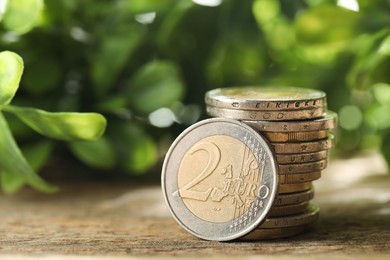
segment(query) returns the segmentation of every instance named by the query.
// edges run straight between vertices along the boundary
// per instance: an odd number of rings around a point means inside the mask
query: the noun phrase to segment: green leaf
[[[390,53],[387,46],[389,40],[388,38],[389,32],[387,28],[374,34],[361,37],[359,44],[360,48],[355,60],[347,75],[347,81],[349,86],[353,88],[366,89],[370,88],[374,84],[378,82],[388,82],[388,65],[390,62]]]
[[[128,7],[132,14],[133,13],[138,13],[155,12],[159,12],[167,10],[177,1],[173,0],[132,0],[130,1],[126,0],[123,2],[127,3]]]
[[[10,183],[12,179],[9,178],[9,176],[4,177],[4,173],[9,174],[17,175],[27,183],[38,190],[45,192],[53,192],[57,190],[57,188],[49,184],[39,177],[32,169],[29,165],[19,149],[11,134],[7,123],[2,113],[0,111],[0,165],[3,179],[4,178],[8,178],[5,182],[6,183]],[[15,187],[20,184],[9,184],[9,188]],[[13,181],[17,180],[15,178]],[[2,183],[4,185],[3,180]]]
[[[21,147],[22,152],[26,159],[29,164],[34,171],[39,171],[45,163],[49,157],[53,149],[53,143],[50,141],[41,141],[35,144],[26,146],[26,145]]]
[[[102,115],[95,113],[68,113],[60,112],[54,113],[32,108],[26,108],[11,106],[5,106],[2,110],[12,113],[37,132],[41,134],[52,138],[69,141],[80,140],[90,140],[98,138],[104,133],[106,126],[106,120]]]
[[[126,110],[127,102],[127,100],[125,96],[121,95],[117,95],[113,96],[108,96],[103,100],[95,107],[97,111],[100,111],[106,113],[118,113],[116,114],[123,112],[123,110]]]
[[[157,155],[157,149],[154,141],[150,137],[146,136],[141,136],[138,140],[133,140],[134,142],[129,160],[125,161],[124,165],[126,169],[132,172],[138,173],[142,173],[149,169],[156,161]]]
[[[225,43],[228,41],[223,41],[216,45],[213,55],[211,55],[210,62],[207,67],[208,76],[211,82],[216,85],[225,85],[228,83],[240,85],[251,84],[262,78],[265,67],[265,56],[259,46],[258,40],[246,41],[242,39],[234,43]]]
[[[358,23],[359,14],[355,12],[339,7],[332,5],[324,5],[308,9],[297,18],[295,25],[295,29],[298,42],[310,45],[321,45],[325,48],[330,46],[335,47],[344,47],[350,40],[355,38],[358,34]]]
[[[95,56],[91,59],[91,75],[95,88],[96,93],[100,96],[105,95],[114,84],[114,82],[122,71],[127,61],[129,61],[143,38],[143,32],[137,27],[130,27],[125,30],[114,33],[112,32],[108,33],[101,41],[101,45]]]
[[[4,52],[0,52],[0,105],[6,105],[10,103],[16,92],[19,86],[20,81],[23,71],[23,61],[21,57],[15,53],[7,51],[2,51]]]
[[[8,113],[7,112],[4,116],[15,140],[17,140],[21,142],[23,142],[27,140],[31,140],[35,138],[37,136],[35,131],[22,122],[22,121],[12,114]]]
[[[9,173],[4,171],[0,171],[0,181],[2,190],[7,194],[12,194],[14,193],[21,188],[22,188],[25,183],[24,179],[19,175]]]
[[[179,68],[174,63],[166,61],[151,61],[143,67],[139,69],[130,82],[130,84],[127,95],[134,109],[141,113],[146,114],[150,113],[159,108],[172,105],[175,101],[179,101],[182,97],[184,93],[184,84],[179,74]]]
[[[252,12],[253,10],[254,17],[258,23],[262,26],[267,23],[270,22],[279,16],[280,10],[281,9],[279,1],[265,0],[255,0],[253,3]]]
[[[390,55],[390,35],[388,35],[382,42],[380,46],[379,45],[378,53],[381,55],[387,56]]]
[[[324,4],[311,8],[309,8],[299,14],[294,24],[296,40],[297,43],[296,48],[297,54],[304,60],[313,64],[328,65],[333,64],[338,54],[346,48],[350,47],[352,42],[357,38],[360,33],[359,20],[360,17],[358,13],[333,5]]]
[[[3,22],[6,29],[22,34],[27,32],[31,30],[37,23],[41,17],[41,15],[43,8],[43,0],[9,0],[7,8],[4,18]]]
[[[93,141],[89,141],[73,142],[69,143],[69,147],[76,157],[87,165],[93,167],[105,169],[111,168],[115,165],[116,161],[116,157],[114,149],[110,141],[103,137]]]
[[[113,128],[115,135],[113,135],[113,140],[119,155],[119,162],[122,168],[132,173],[141,174],[148,170],[156,163],[157,157],[157,148],[155,143],[153,139],[148,135],[142,129],[136,125],[127,123],[128,124],[122,124]]]
[[[43,57],[34,61],[33,66],[26,66],[22,83],[23,90],[34,96],[42,96],[47,93],[51,90],[56,88],[61,84],[62,68],[60,67],[60,63],[50,58],[45,58]]]
[[[185,33],[179,32],[179,27],[183,24],[186,17],[192,9],[196,8],[196,4],[192,1],[177,1],[177,4],[173,5],[167,14],[162,21],[159,29],[157,33],[157,42],[159,49],[165,50],[163,52],[169,53],[171,57],[182,57],[181,52],[178,53],[178,48],[176,48],[178,41],[177,39],[178,37],[181,41]],[[184,28],[188,29],[188,26]],[[204,31],[204,28],[201,29]],[[175,48],[172,48],[173,45]]]

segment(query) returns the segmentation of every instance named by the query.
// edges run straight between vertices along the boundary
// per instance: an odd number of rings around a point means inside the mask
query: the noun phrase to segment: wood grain
[[[315,182],[316,186],[315,201],[321,208],[320,220],[310,232],[290,238],[257,242],[232,242],[224,243],[203,241],[187,233],[173,220],[164,203],[159,184],[150,185],[121,182],[85,181],[69,181],[61,183],[61,191],[53,195],[46,195],[27,189],[13,196],[0,195],[0,259],[12,259],[16,256],[21,259],[49,257],[69,259],[91,256],[95,259],[108,257],[113,258],[163,256],[198,257],[202,256],[229,257],[249,257],[261,255],[266,259],[312,259],[314,256],[319,259],[331,257],[346,259],[382,259],[390,256],[390,176],[385,172],[384,163],[377,155],[351,160],[330,162],[329,167],[323,174],[321,179]]]

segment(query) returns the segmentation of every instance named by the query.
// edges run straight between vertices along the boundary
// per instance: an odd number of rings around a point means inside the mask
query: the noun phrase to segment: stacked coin
[[[205,98],[207,113],[211,116],[238,120],[258,131],[270,144],[276,159],[279,175],[278,193],[272,206],[269,211],[265,220],[244,238],[249,239],[262,239],[279,238],[294,235],[302,232],[318,218],[319,208],[310,202],[314,195],[312,181],[317,180],[327,165],[328,149],[333,145],[333,137],[328,131],[336,126],[336,114],[327,110],[326,93],[317,90],[297,88],[275,88],[243,87],[241,88],[231,88],[215,89],[207,92]]]

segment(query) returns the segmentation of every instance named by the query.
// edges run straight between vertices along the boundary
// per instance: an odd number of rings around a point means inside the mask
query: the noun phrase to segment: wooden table
[[[233,242],[225,243],[202,241],[183,231],[170,215],[164,203],[159,184],[147,185],[128,182],[76,181],[61,183],[61,191],[53,195],[46,195],[27,189],[13,196],[0,195],[0,259],[119,259],[131,257],[170,256],[189,257],[209,256],[229,258],[261,256],[266,259],[327,259],[331,256],[343,259],[390,259],[390,178],[383,161],[378,155],[346,160],[333,160],[321,179],[315,182],[316,192],[315,202],[321,207],[320,219],[310,232],[290,238],[258,242]]]

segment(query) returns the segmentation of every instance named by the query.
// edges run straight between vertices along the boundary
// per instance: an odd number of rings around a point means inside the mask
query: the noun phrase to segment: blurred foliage
[[[36,174],[36,170],[43,166],[50,155],[53,146],[51,142],[43,141],[38,142],[33,145],[25,146],[23,153],[16,142],[3,112],[11,114],[33,130],[42,135],[56,139],[66,141],[80,141],[95,140],[104,134],[106,126],[106,120],[102,115],[95,113],[57,112],[48,112],[44,110],[28,107],[22,107],[11,104],[18,89],[24,69],[24,63],[22,58],[14,52],[8,51],[2,51],[0,54],[0,186],[5,193],[13,193],[22,187],[27,184],[38,190],[45,192],[54,192],[58,188],[48,183]],[[4,26],[9,30],[16,33],[21,34],[25,33],[31,29],[39,19],[41,15],[43,4],[42,0],[23,0],[10,2],[6,1],[0,1],[0,19],[3,19]]]
[[[45,136],[61,140],[72,141],[84,140],[83,141],[96,139],[104,133],[106,125],[106,120],[102,115],[94,113],[77,113],[69,112],[55,113],[33,108],[18,107],[10,104],[18,89],[23,71],[23,59],[14,52],[4,51],[0,53],[0,184],[4,192],[11,193],[17,190],[27,184],[41,191],[48,192],[54,192],[57,188],[49,184],[37,175],[34,168],[38,168],[43,164],[50,154],[51,144],[47,142],[41,142],[27,148],[24,156],[14,139],[6,119],[3,115],[3,112],[9,113],[15,116],[32,129]]]
[[[73,143],[68,146],[74,157],[93,168],[122,170],[131,174],[160,174],[150,170],[161,159],[173,138],[187,126],[206,116],[204,112],[203,98],[206,91],[213,88],[236,85],[290,85],[324,90],[328,96],[328,108],[339,113],[337,154],[349,156],[364,149],[381,149],[390,163],[390,0],[350,0],[261,0],[245,1],[223,0],[130,0],[94,1],[60,0],[52,1],[24,0],[9,2],[4,15],[0,37],[0,48],[15,51],[23,57],[26,69],[15,104],[33,106],[54,111],[96,111],[104,114],[108,120],[108,129],[103,139],[90,143]],[[10,125],[19,143],[27,147],[41,141],[30,130],[23,127],[17,119],[9,118]],[[24,15],[6,15],[11,7]],[[67,153],[62,149],[55,152]]]

